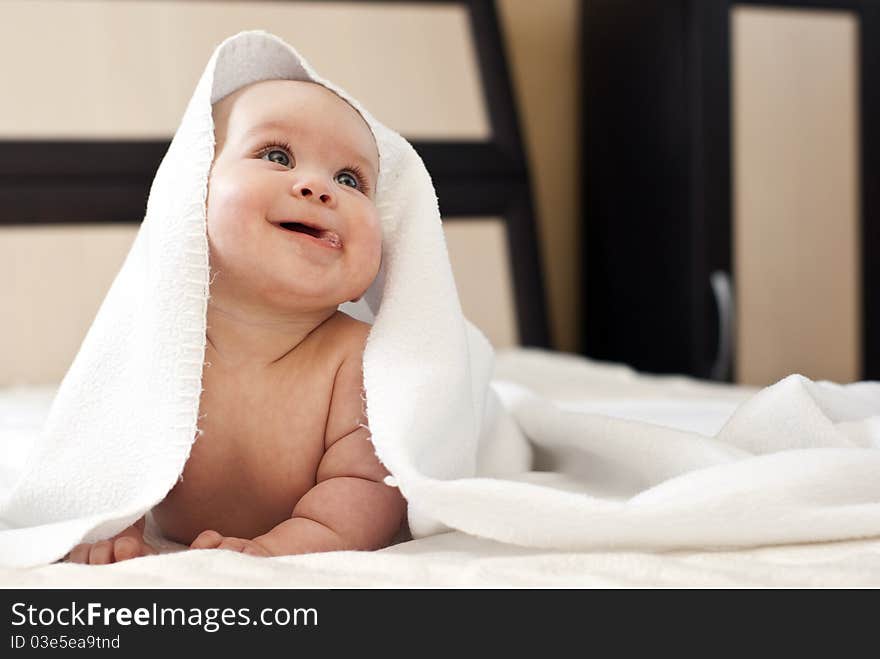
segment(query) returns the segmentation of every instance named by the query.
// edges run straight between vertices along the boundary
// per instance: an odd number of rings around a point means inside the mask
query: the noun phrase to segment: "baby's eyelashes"
[[[267,143],[258,149],[257,153],[260,155],[261,159],[266,159],[286,167],[294,165],[294,160],[292,156],[292,148],[286,143]]]
[[[286,167],[294,165],[295,161],[292,155],[293,153],[292,147],[285,141],[273,141],[262,144],[256,151],[256,153],[262,159],[266,159]],[[280,159],[276,156],[280,156]]]

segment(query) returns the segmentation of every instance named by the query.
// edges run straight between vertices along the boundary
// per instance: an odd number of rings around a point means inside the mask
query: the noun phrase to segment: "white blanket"
[[[183,548],[168,544],[162,554],[108,566],[86,566],[63,563],[27,569],[0,569],[0,586],[13,587],[413,587],[519,587],[760,586],[837,587],[880,586],[880,539],[787,545],[723,551],[640,551],[632,550],[586,551],[542,550],[500,543],[452,531],[404,543],[376,552],[343,552],[265,559],[224,551],[177,551]],[[643,421],[712,436],[722,428],[740,402],[754,393],[747,388],[704,384],[684,378],[654,377],[637,374],[623,367],[593,362],[569,355],[531,350],[512,350],[499,353],[495,375],[536,390],[565,410],[602,413],[617,418]],[[40,427],[54,392],[52,388],[28,389],[0,390],[0,444],[9,470],[15,471],[26,447],[15,443]]]
[[[870,540],[778,546],[717,552],[683,550],[667,552],[539,550],[494,542],[455,531],[408,542],[376,552],[337,552],[265,559],[226,551],[191,551],[147,557],[107,566],[88,566],[64,563],[28,569],[0,569],[0,585],[6,587],[177,588],[181,587],[286,588],[329,588],[362,587],[382,588],[447,587],[455,588],[512,587],[589,588],[636,587],[880,587],[880,541]]]
[[[381,161],[376,195],[383,229],[383,271],[351,313],[374,324],[363,356],[367,410],[375,450],[408,501],[410,527],[417,538],[452,529],[503,543],[558,550],[734,547],[865,537],[880,534],[879,384],[865,383],[843,387],[793,376],[753,396],[712,439],[693,432],[601,415],[566,412],[531,390],[492,375],[492,349],[485,337],[463,317],[446,251],[434,188],[421,160],[406,140],[379,123],[343,91],[322,80],[290,46],[264,32],[247,32],[228,39],[213,53],[154,181],[142,227],[54,401],[17,484],[0,509],[0,565],[36,565],[57,560],[79,541],[92,541],[117,533],[162,500],[180,475],[197,432],[209,280],[204,198],[214,143],[211,103],[254,81],[273,78],[314,80],[336,91],[361,112],[376,138]],[[530,470],[533,451],[541,471]]]

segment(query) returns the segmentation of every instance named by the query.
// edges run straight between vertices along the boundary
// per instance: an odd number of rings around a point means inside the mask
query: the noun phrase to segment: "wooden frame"
[[[858,16],[860,35],[861,206],[863,379],[880,379],[880,83],[880,2],[865,0],[585,0],[583,16],[584,110],[584,291],[587,323],[584,329],[585,353],[597,358],[625,362],[645,371],[682,373],[700,377],[712,377],[719,334],[716,305],[709,282],[713,272],[732,273],[730,10],[741,5],[772,7],[851,10]],[[732,363],[722,379],[733,380]]]
[[[502,217],[505,223],[511,263],[520,344],[528,346],[549,347],[549,333],[538,237],[528,171],[494,0],[451,0],[442,4],[463,5],[468,11],[492,133],[487,142],[429,141],[411,140],[432,175],[444,217]],[[0,140],[0,225],[63,223],[127,223],[143,217],[150,186],[156,170],[171,141],[167,140],[149,141],[66,141]],[[405,0],[413,4],[424,2],[438,4],[438,0]],[[52,153],[51,162],[44,159],[43,153]]]

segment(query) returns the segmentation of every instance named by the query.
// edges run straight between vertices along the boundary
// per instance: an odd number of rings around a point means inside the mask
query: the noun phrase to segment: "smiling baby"
[[[151,512],[165,537],[197,549],[219,548],[264,556],[338,550],[370,550],[387,546],[405,525],[406,504],[399,490],[382,482],[388,473],[374,453],[364,407],[362,357],[369,326],[337,310],[341,303],[358,300],[374,280],[381,262],[382,234],[374,195],[380,165],[373,133],[357,111],[333,92],[313,82],[269,80],[246,86],[213,104],[216,146],[208,187],[207,228],[213,278],[207,316],[207,344],[199,413],[202,431],[194,444],[180,481]],[[76,546],[68,556],[72,562],[105,564],[156,552],[144,539],[144,518],[111,539]]]

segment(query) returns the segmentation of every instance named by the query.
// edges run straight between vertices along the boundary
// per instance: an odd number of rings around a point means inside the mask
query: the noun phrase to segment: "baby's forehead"
[[[214,103],[212,107],[216,127],[225,134],[230,128],[236,133],[252,132],[263,126],[270,128],[294,127],[308,118],[327,124],[326,129],[341,137],[346,136],[357,140],[370,154],[378,168],[378,149],[373,131],[360,112],[339,95],[320,84],[308,81],[280,80],[273,79],[249,84]],[[231,118],[234,128],[229,126]]]
[[[236,107],[240,112],[243,122],[248,124],[288,119],[292,116],[313,115],[332,111],[335,119],[346,118],[351,125],[356,125],[373,139],[372,130],[357,109],[336,93],[320,84],[309,81],[285,80],[266,80],[247,85],[218,101],[213,106],[215,111]]]
[[[273,79],[251,83],[237,90],[234,94],[245,95],[262,100],[267,97],[278,98],[302,99],[306,102],[305,107],[315,107],[319,101],[329,102],[341,108],[346,108],[356,115],[357,112],[346,100],[325,86],[315,82],[299,80]]]

